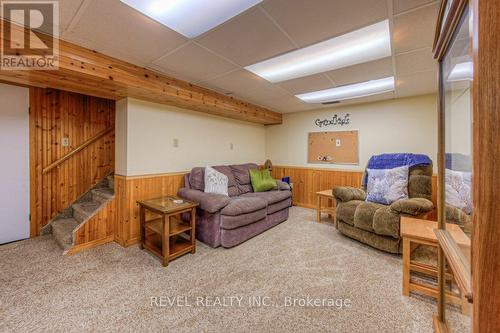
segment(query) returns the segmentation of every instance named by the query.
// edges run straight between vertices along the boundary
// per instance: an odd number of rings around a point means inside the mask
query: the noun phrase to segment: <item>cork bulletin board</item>
[[[315,132],[309,133],[308,140],[308,163],[323,164],[359,164],[358,137],[358,131],[330,131],[328,132]]]

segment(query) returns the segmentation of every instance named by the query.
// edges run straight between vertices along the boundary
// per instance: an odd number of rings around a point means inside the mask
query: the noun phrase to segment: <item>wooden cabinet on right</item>
[[[500,187],[500,142],[499,137],[500,107],[500,65],[500,1],[478,0],[443,0],[438,18],[433,54],[439,63],[439,112],[438,123],[439,137],[438,198],[438,228],[435,232],[439,243],[438,263],[439,277],[438,312],[433,321],[436,332],[453,331],[446,320],[445,293],[445,266],[452,270],[461,291],[473,305],[472,327],[474,332],[500,332],[500,326],[500,258],[500,223],[497,192]],[[459,247],[445,227],[451,223],[458,225],[472,240],[470,248]]]

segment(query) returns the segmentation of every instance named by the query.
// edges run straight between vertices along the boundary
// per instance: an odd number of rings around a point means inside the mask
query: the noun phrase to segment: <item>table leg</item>
[[[144,249],[145,237],[145,209],[141,204],[140,209],[140,215],[139,213],[140,219],[140,242],[139,246],[141,250]]]
[[[194,254],[196,253],[196,236],[195,238],[196,232],[196,219],[195,221],[196,215],[196,208],[193,208],[191,211],[191,228],[192,226],[191,234],[191,238],[192,248],[191,253]]]
[[[411,251],[410,246],[411,244],[409,239],[405,238],[403,238],[403,287],[402,294],[405,296],[409,296],[410,290],[410,261]]]
[[[170,239],[169,235],[170,223],[170,216],[163,216],[162,219],[162,249],[163,262],[163,266],[168,266],[169,260],[169,245]]]
[[[320,223],[321,223],[321,200],[322,198],[319,194],[317,197],[317,222]]]

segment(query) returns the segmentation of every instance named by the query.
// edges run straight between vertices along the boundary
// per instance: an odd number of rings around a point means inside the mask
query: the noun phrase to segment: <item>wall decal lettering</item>
[[[348,113],[343,116],[344,117],[340,116],[340,117],[336,114],[330,119],[326,119],[320,120],[322,119],[316,119],[315,121],[315,125],[321,128],[321,127],[332,126],[340,126],[349,125],[350,123],[350,114]]]

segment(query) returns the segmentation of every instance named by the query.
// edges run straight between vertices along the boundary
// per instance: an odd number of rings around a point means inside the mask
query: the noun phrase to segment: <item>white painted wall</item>
[[[341,107],[335,107],[313,111],[307,111],[296,113],[284,114],[282,125],[275,125],[266,127],[266,156],[276,165],[313,167],[358,170],[363,170],[371,156],[379,153],[404,152],[421,153],[429,155],[433,161],[435,170],[437,170],[437,95],[426,95]],[[334,131],[335,130],[359,130],[359,147],[360,165],[311,164],[307,163],[308,132]],[[319,128],[315,124],[316,119],[332,118],[334,114],[342,115],[350,113],[350,124],[346,126],[332,126]]]
[[[186,171],[198,166],[245,163],[250,162],[261,163],[265,162],[266,136],[264,126],[215,116],[205,115],[201,113],[133,99],[128,99],[117,102],[116,138],[116,174],[131,176]],[[178,140],[178,147],[174,147],[174,139]]]
[[[29,89],[20,87],[0,84],[0,155],[2,159],[0,171],[0,244],[22,239],[29,238],[29,131]]]

